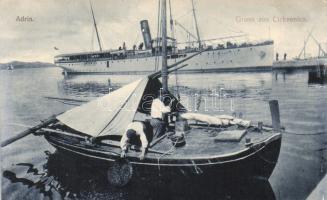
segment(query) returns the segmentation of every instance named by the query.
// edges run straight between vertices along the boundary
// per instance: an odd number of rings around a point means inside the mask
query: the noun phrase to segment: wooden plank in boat
[[[239,142],[242,138],[247,132],[247,130],[227,130],[225,131],[219,132],[217,136],[214,139],[215,142]]]

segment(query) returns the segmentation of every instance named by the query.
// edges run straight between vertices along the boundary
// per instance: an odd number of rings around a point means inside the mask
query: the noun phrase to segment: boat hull
[[[272,173],[278,160],[281,143],[281,135],[277,134],[263,142],[252,146],[243,151],[223,157],[213,157],[190,159],[169,159],[159,155],[155,159],[147,158],[143,161],[139,161],[137,157],[127,157],[133,167],[134,174],[140,176],[154,177],[159,177],[167,179],[186,178],[191,178],[200,179],[208,181],[215,181],[226,180],[230,181],[258,177],[268,179]],[[96,168],[101,168],[108,169],[119,157],[119,153],[109,152],[104,152],[96,150],[92,148],[76,146],[65,142],[65,140],[60,139],[53,134],[44,136],[48,142],[58,150],[63,153],[91,163]]]

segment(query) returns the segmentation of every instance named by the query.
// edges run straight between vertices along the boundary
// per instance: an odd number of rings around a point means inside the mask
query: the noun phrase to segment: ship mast
[[[98,42],[100,51],[102,51],[102,48],[100,40],[98,31],[96,21],[95,19],[92,5],[91,0],[89,0],[91,9],[91,11],[93,19],[94,25],[96,32]]]
[[[192,4],[192,8],[194,20],[196,29],[197,37],[199,48],[200,49],[202,49],[201,41],[199,31],[197,20],[196,13],[195,14],[194,0],[191,0]]]
[[[166,0],[161,0],[162,5],[161,6],[162,20],[161,18],[162,42],[162,68],[161,72],[162,74],[162,78],[163,94],[167,94],[168,92],[168,78],[167,59],[167,33],[166,10]]]

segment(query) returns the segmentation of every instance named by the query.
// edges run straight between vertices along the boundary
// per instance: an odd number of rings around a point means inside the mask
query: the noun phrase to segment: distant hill
[[[15,61],[11,61],[13,62],[5,63],[0,63],[0,69],[7,69],[8,67],[8,66],[12,65],[14,69],[29,68],[38,68],[51,67],[55,67],[55,65],[51,63],[41,62],[27,62]]]

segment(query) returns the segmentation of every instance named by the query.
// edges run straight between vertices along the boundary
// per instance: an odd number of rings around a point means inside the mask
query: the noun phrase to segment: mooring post
[[[108,86],[110,89],[111,85],[111,80],[112,79],[108,78]]]
[[[272,126],[274,131],[279,132],[281,129],[280,118],[279,105],[277,100],[271,100],[270,102],[269,100],[270,112],[271,110]]]
[[[317,69],[317,77],[320,78],[321,78],[321,67],[318,62]]]

